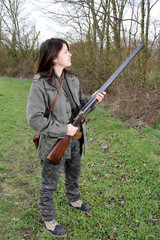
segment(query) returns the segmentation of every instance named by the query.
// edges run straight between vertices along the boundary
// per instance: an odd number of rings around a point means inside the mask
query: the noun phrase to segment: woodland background
[[[134,127],[141,128],[150,125],[155,125],[160,119],[160,51],[160,19],[154,19],[151,14],[159,0],[95,0],[76,1],[62,0],[58,1],[54,0],[43,1],[43,8],[40,0],[33,2],[39,9],[49,20],[57,23],[65,31],[57,33],[53,28],[53,37],[62,37],[69,42],[72,55],[72,69],[77,72],[80,81],[85,94],[90,94],[99,88],[114,72],[140,43],[144,43],[145,47],[143,49],[107,90],[107,96],[103,104],[111,107],[114,115],[127,121]],[[35,24],[30,20],[30,16],[24,7],[26,0],[0,0],[0,76],[24,78],[32,79],[34,72],[34,68],[40,44],[40,36],[41,32],[36,29]],[[58,10],[61,6],[61,11]]]

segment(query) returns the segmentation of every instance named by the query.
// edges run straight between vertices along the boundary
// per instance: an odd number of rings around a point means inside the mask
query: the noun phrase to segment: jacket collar
[[[68,74],[66,74],[65,77],[64,81],[67,81],[68,85],[69,88],[72,94],[74,100],[77,106],[78,104],[79,106],[79,99],[77,93],[77,89],[75,89],[75,86],[74,81],[76,81],[76,76],[72,76]],[[59,90],[60,84],[59,80],[58,82],[58,77],[55,77],[57,87],[53,83],[49,82],[48,83],[50,86],[58,88]],[[67,98],[67,95],[63,89],[63,86],[61,91]]]

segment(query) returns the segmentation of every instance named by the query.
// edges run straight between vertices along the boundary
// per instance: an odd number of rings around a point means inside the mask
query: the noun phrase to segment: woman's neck
[[[54,68],[55,74],[59,77],[61,77],[63,70],[63,68],[55,66]]]

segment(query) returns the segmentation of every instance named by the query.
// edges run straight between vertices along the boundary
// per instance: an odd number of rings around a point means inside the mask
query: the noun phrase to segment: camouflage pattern
[[[57,188],[57,185],[63,168],[64,166],[65,178],[66,195],[69,201],[76,201],[80,199],[80,194],[78,189],[79,187],[78,179],[80,175],[81,169],[81,164],[80,145],[80,141],[78,140],[72,140],[71,145],[71,159],[62,159],[59,165],[56,164],[48,160],[48,161],[41,160],[42,170],[41,180],[40,193],[40,199],[39,206],[41,211],[42,219],[45,221],[52,221],[55,217],[56,214],[53,205],[53,195]]]

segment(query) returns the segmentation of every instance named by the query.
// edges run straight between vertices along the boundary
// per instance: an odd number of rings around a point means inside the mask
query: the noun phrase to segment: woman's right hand
[[[69,136],[74,136],[78,130],[78,128],[73,126],[72,124],[68,124],[67,127],[68,127],[67,134]]]

